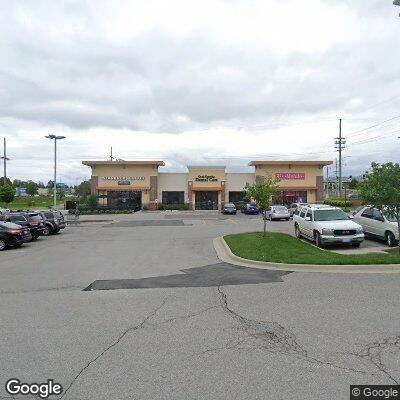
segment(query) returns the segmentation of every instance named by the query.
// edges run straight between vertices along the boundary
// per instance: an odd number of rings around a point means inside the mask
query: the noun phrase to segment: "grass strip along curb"
[[[327,265],[359,265],[400,264],[400,256],[397,249],[388,250],[385,254],[372,253],[368,254],[350,255],[346,255],[322,250],[312,245],[287,234],[272,232],[267,232],[267,237],[263,238],[261,232],[251,232],[224,236],[225,241],[234,255],[245,259],[266,262],[270,262],[290,264]]]

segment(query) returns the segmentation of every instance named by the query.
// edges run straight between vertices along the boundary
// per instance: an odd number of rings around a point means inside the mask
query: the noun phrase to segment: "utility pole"
[[[342,119],[339,119],[339,137],[335,137],[335,148],[339,153],[339,183],[338,181],[339,187],[339,198],[343,197],[342,196],[342,151],[344,150],[346,142],[345,138],[342,137]]]
[[[338,197],[338,161],[336,157],[335,162],[335,196]]]
[[[113,156],[113,149],[111,145],[110,152],[110,161],[113,161],[114,157]]]
[[[4,138],[4,142],[3,153],[4,154],[0,159],[3,159],[4,165],[4,180],[3,185],[7,184],[6,183],[7,173],[7,161],[11,159],[7,158],[6,147],[6,138]]]
[[[49,139],[54,140],[54,179],[53,190],[54,206],[55,211],[57,208],[57,190],[56,186],[57,174],[57,140],[61,140],[65,138],[65,136],[47,135],[49,136],[44,136]]]

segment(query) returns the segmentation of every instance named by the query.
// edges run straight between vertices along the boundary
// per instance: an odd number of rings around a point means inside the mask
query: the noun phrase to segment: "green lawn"
[[[323,250],[287,234],[271,232],[267,232],[267,237],[264,239],[261,232],[252,232],[224,236],[226,242],[234,254],[240,257],[252,260],[282,263],[297,264],[347,265],[378,264],[400,264],[400,256],[397,249],[392,249],[383,254],[376,253],[355,255],[344,255]]]
[[[0,208],[10,209],[14,210],[23,209],[23,210],[30,209],[46,209],[53,206],[53,196],[41,196],[39,197],[15,197],[13,202],[8,204],[4,203],[0,203]],[[57,197],[57,204],[64,204],[64,199],[61,200]]]

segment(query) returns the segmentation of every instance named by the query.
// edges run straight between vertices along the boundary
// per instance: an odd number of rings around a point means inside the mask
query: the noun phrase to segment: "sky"
[[[347,145],[344,151],[344,175],[363,173],[372,162],[400,161],[400,7],[394,7],[391,0],[186,0],[40,1],[0,0],[0,137],[7,137],[8,176],[14,179],[49,181],[53,173],[53,143],[44,136],[51,134],[67,136],[58,145],[58,180],[74,185],[90,177],[90,168],[81,164],[81,160],[107,160],[112,146],[114,157],[125,160],[158,159],[166,161],[165,171],[184,171],[186,165],[226,165],[229,171],[247,171],[248,161],[260,159],[285,160],[335,160],[334,139],[338,134],[340,117]]]

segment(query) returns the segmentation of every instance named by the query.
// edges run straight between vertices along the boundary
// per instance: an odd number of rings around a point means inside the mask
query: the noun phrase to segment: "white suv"
[[[325,205],[308,205],[297,209],[293,217],[295,232],[297,238],[303,236],[316,242],[317,247],[322,247],[326,244],[351,244],[355,247],[359,247],[364,240],[363,228],[358,224],[351,220],[349,216],[339,208]]]

